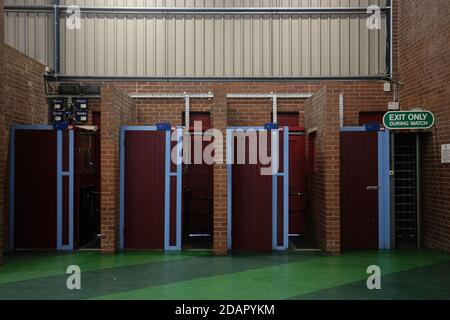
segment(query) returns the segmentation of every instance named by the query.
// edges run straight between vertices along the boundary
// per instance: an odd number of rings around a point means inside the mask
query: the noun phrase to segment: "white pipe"
[[[184,92],[185,93],[175,94],[169,94],[147,93],[140,94],[136,93],[133,93],[129,95],[131,98],[142,99],[185,99],[186,95],[187,95],[191,98],[200,98],[198,99],[214,98],[214,95],[210,92],[206,94],[191,94]]]
[[[190,96],[186,93],[184,93],[185,105],[185,125],[186,131],[189,131],[190,121]]]
[[[273,106],[272,110],[273,114],[273,123],[278,123],[278,112],[277,99],[277,95],[273,95],[272,102],[273,102]]]
[[[269,94],[227,94],[227,98],[234,99],[270,99],[274,97],[274,95],[276,95],[278,99],[306,99],[311,97],[314,95],[311,93],[301,93],[287,94],[281,93],[277,94],[271,93]]]
[[[314,95],[311,93],[296,93],[288,94],[284,93],[276,94],[272,92],[269,94],[227,94],[227,98],[234,99],[272,99],[272,103],[273,123],[278,123],[278,99],[306,99],[311,97]]]
[[[344,96],[345,95],[341,94],[339,96],[339,119],[341,129],[343,126],[344,128]]]

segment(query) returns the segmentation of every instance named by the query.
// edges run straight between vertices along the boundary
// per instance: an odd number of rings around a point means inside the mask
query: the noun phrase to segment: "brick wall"
[[[102,96],[100,105],[101,115],[101,232],[102,236],[101,245],[101,251],[104,253],[113,253],[118,249],[119,241],[120,205],[119,201],[120,179],[120,170],[119,147],[120,127],[124,125],[132,125],[136,124],[136,113],[135,102],[122,90],[111,84],[103,85],[101,92]]]
[[[229,82],[222,83],[210,82],[139,82],[115,83],[118,88],[129,93],[206,93],[210,91],[214,93],[214,99],[191,99],[191,112],[210,112],[213,127],[223,130],[227,126],[259,126],[272,121],[272,102],[268,99],[226,99],[226,93],[316,93],[327,85],[328,107],[323,109],[327,116],[325,120],[332,124],[324,132],[323,140],[324,150],[319,159],[327,170],[339,170],[339,152],[338,145],[339,134],[335,130],[339,120],[338,113],[328,113],[328,108],[337,108],[340,92],[345,96],[345,125],[358,125],[359,111],[386,111],[388,102],[392,100],[392,94],[383,92],[383,82],[342,81],[344,82]],[[329,185],[339,185],[339,181],[322,183],[317,180],[309,185],[308,194],[315,195],[320,188],[325,204],[320,204],[321,198],[313,198],[317,205],[311,222],[312,236],[318,239],[318,245],[328,251],[334,253],[339,252],[339,208],[338,204],[339,190],[328,190]],[[184,99],[136,99],[136,120],[138,125],[152,125],[162,122],[169,122],[173,125],[183,124],[182,114],[184,109]],[[227,180],[226,166],[214,165],[214,251],[220,254],[226,252],[226,232],[227,218],[226,214]],[[279,112],[300,112],[300,126],[305,126],[305,115],[312,112],[317,116],[317,109],[305,110],[305,99],[283,99],[278,101]],[[325,171],[324,178],[338,179],[339,171],[329,175],[330,171]],[[337,154],[337,158],[328,158],[329,147]],[[107,243],[117,243],[117,233],[111,239]],[[112,211],[117,210],[114,203]],[[102,124],[104,116],[102,107]],[[325,121],[322,126],[325,130]]]
[[[339,133],[339,96],[341,89],[329,86],[324,88],[311,98],[306,101],[305,106],[305,117],[307,137],[307,151],[310,148],[308,138],[312,133],[316,136],[315,141],[315,146],[316,170],[308,172],[307,183],[308,202],[307,229],[310,238],[321,248],[330,253],[336,254],[340,252],[340,201],[339,178],[340,174]],[[312,161],[307,155],[307,164]]]
[[[422,135],[422,221],[423,243],[426,247],[450,251],[450,164],[441,164],[441,144],[450,144],[450,87],[450,2],[446,0],[423,1],[419,0],[398,0],[399,39],[399,76],[402,83],[400,94],[400,101],[402,110],[408,110],[419,107],[433,112],[436,119],[436,124],[431,133]]]
[[[9,193],[8,145],[9,141],[9,128],[11,124],[47,124],[48,108],[45,96],[45,89],[43,79],[43,75],[45,67],[41,64],[31,59],[5,44],[3,50],[5,62],[2,76],[7,75],[7,79],[3,78],[3,105],[2,109],[3,125],[0,123],[0,215],[0,221],[4,223],[1,228],[3,235],[0,239],[0,248],[4,248],[7,240],[8,233],[6,229],[8,225]]]
[[[213,92],[219,88],[225,92],[238,94],[243,93],[315,93],[325,86],[332,84],[340,87],[346,99],[345,125],[357,125],[359,111],[387,111],[387,103],[393,99],[392,93],[383,91],[383,81],[342,81],[338,82],[326,81],[306,81],[304,82],[226,82],[222,83],[210,82],[141,82],[115,83],[119,87],[129,93],[202,93]],[[272,102],[268,99],[227,99],[227,117],[229,126],[258,126],[272,121]],[[136,99],[137,119],[139,124],[154,124],[160,122],[169,122],[175,125],[182,125],[182,113],[184,109],[184,103],[182,99]],[[300,112],[300,126],[304,126],[304,99],[278,99],[278,112]],[[215,100],[191,99],[191,110],[195,112],[210,112]]]

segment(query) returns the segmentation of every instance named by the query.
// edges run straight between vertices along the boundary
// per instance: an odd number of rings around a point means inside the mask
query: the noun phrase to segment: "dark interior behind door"
[[[211,127],[210,113],[190,113],[191,153],[191,164],[184,164],[183,187],[183,244],[185,248],[212,248],[213,226],[213,165],[206,164],[203,158],[195,160],[194,155],[195,142],[199,143],[202,147],[202,152],[212,142],[203,141],[203,133]],[[194,135],[194,122],[201,122],[202,126],[202,131]]]

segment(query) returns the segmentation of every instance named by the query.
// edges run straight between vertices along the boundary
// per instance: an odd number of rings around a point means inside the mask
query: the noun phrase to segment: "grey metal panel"
[[[53,15],[48,13],[5,12],[5,42],[12,47],[33,58],[44,64],[49,65],[53,63],[53,36]],[[21,4],[44,5],[51,4],[51,0],[6,0],[4,5],[13,4]]]
[[[65,14],[61,14],[61,72],[68,75],[91,76],[192,77],[247,77],[370,76],[384,74],[386,67],[386,21],[383,13],[383,30],[368,30],[366,26],[366,15],[341,13],[323,14],[153,14],[82,13],[82,30],[67,30]],[[61,0],[62,5],[83,5],[132,7],[155,6],[179,7],[365,7],[370,4],[385,5],[385,0]],[[47,65],[53,66],[53,14],[47,13],[6,12],[6,43]],[[52,0],[8,0],[6,4],[51,4]]]

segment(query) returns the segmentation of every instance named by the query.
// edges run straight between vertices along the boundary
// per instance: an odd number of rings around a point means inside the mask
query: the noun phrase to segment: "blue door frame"
[[[56,205],[57,209],[57,250],[62,251],[73,250],[74,228],[74,142],[74,131],[69,129],[69,171],[63,171],[63,132],[57,129],[57,170],[56,174],[57,184],[57,201]],[[23,130],[30,131],[55,130],[53,126],[49,125],[12,125],[10,129],[10,199],[9,222],[9,246],[10,250],[14,250],[14,236],[15,192],[15,139],[16,131]],[[63,225],[63,176],[69,177],[69,243],[63,244],[62,233]]]
[[[125,185],[125,158],[126,154],[125,145],[125,136],[127,131],[166,131],[165,160],[165,178],[164,233],[164,250],[169,251],[178,251],[182,249],[181,238],[181,216],[182,194],[182,142],[183,132],[181,127],[176,128],[177,154],[176,172],[171,172],[171,127],[167,125],[159,125],[155,126],[125,126],[120,129],[120,249],[124,251],[124,213]],[[176,177],[176,246],[170,246],[170,205],[171,200],[170,187],[170,177]]]
[[[378,192],[379,216],[378,221],[379,238],[378,241],[380,250],[387,250],[391,249],[391,243],[390,200],[390,142],[390,131],[387,129],[374,128],[370,126],[354,127],[345,127],[341,128],[340,132],[378,132],[378,183],[379,187]]]
[[[289,236],[288,232],[289,220],[289,127],[283,127],[282,129],[284,133],[283,140],[283,164],[284,172],[279,172],[272,176],[272,249],[275,251],[280,251],[287,250],[289,245]],[[280,130],[278,129],[263,127],[228,127],[227,130],[227,214],[228,221],[227,226],[227,242],[228,250],[232,250],[232,170],[234,150],[233,137],[234,132],[239,131],[253,130],[260,131],[271,131],[273,138],[275,133],[278,134]],[[277,245],[278,215],[278,177],[283,177],[283,245],[281,246]],[[275,139],[271,139],[272,147],[272,151],[275,141]],[[277,127],[275,124],[271,126]]]

